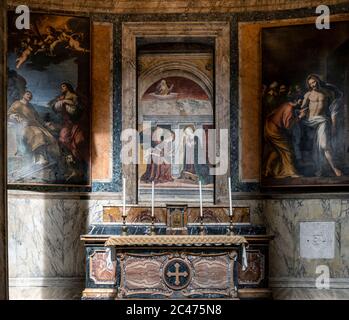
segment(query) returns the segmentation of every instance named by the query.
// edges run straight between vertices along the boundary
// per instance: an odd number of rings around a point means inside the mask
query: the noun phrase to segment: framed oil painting
[[[214,194],[214,176],[209,174],[210,163],[208,159],[208,131],[214,128],[213,77],[213,56],[211,50],[206,48],[200,51],[191,52],[188,48],[185,52],[162,46],[157,46],[155,50],[151,48],[140,52],[138,59],[139,74],[138,79],[138,129],[140,133],[140,140],[138,174],[138,196],[141,201],[148,199],[151,192],[152,182],[154,182],[156,197],[181,202],[186,199],[199,200],[199,184],[201,180],[203,201],[212,203]],[[151,144],[146,146],[144,138],[147,129],[152,139]],[[204,161],[198,161],[200,152],[203,152]],[[160,163],[156,162],[158,156],[165,160]],[[158,146],[163,145],[163,150]]]
[[[262,102],[263,142],[261,180],[262,186],[267,187],[345,186],[349,185],[349,112],[348,108],[349,96],[349,21],[331,22],[331,28],[319,30],[312,24],[297,25],[262,29]]]
[[[8,53],[7,76],[7,121],[8,127],[7,142],[8,164],[8,184],[83,186],[90,186],[90,24],[89,18],[38,13],[30,13],[30,29],[18,30],[15,26],[15,20],[17,16],[12,12],[8,12]]]

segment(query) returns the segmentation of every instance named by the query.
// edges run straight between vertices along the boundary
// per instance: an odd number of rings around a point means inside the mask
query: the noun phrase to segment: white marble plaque
[[[335,254],[335,222],[300,222],[300,254],[301,258],[314,259],[333,259]]]

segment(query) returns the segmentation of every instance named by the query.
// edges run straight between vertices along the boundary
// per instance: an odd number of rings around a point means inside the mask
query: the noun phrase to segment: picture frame
[[[188,206],[186,205],[166,205],[167,213],[167,225],[166,234],[187,234],[188,211]]]

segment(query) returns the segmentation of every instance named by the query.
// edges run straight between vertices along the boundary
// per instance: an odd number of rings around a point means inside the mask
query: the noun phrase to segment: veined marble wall
[[[84,277],[84,262],[85,256],[83,244],[80,240],[80,235],[87,233],[89,224],[101,222],[103,206],[120,204],[120,201],[104,200],[82,200],[77,197],[70,198],[68,193],[65,197],[61,195],[52,197],[19,191],[9,191],[8,210],[10,278],[53,277]]]
[[[80,235],[87,233],[90,224],[101,222],[103,206],[120,204],[120,200],[81,200],[80,196],[65,194],[48,194],[19,191],[9,191],[8,206],[8,240],[10,291],[10,299],[80,299],[84,287],[85,267],[85,253],[83,244],[80,240]]]
[[[331,278],[335,278],[342,279],[343,285],[349,284],[349,200],[339,199],[294,199],[277,199],[264,201],[264,209],[265,223],[269,232],[275,235],[275,239],[271,243],[271,255],[270,276],[281,283],[285,281],[285,278],[302,279],[306,279],[309,281],[319,276],[316,273],[316,267],[320,265],[328,265]],[[335,222],[335,252],[334,259],[311,259],[301,258],[300,253],[300,223],[306,221],[331,221]]]
[[[273,295],[275,299],[342,299],[349,299],[349,199],[331,199],[329,194],[328,199],[302,199],[296,198],[264,200],[264,211],[265,223],[269,232],[275,235],[275,239],[271,242],[270,253],[270,284],[273,289]],[[304,221],[335,221],[335,252],[334,259],[306,259],[300,257],[300,224]],[[320,274],[316,272],[316,268],[321,265],[329,267],[330,279],[330,289],[320,290],[316,288],[315,281]]]

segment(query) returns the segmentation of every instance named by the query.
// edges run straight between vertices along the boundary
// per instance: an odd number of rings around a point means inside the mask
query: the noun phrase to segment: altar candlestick
[[[233,215],[232,204],[231,186],[231,177],[228,178],[228,182],[229,198],[229,213],[231,217]]]
[[[123,236],[127,236],[126,216],[126,180],[124,176],[123,179],[123,208],[122,217],[123,221],[122,230],[122,234]]]
[[[199,181],[199,186],[200,202],[200,216],[202,219],[203,215],[202,202],[202,188],[201,181]]]
[[[154,206],[154,181],[152,181],[152,196],[151,203],[152,207],[151,216],[154,217],[155,217]]]
[[[124,176],[123,179],[123,216],[126,216],[126,180]]]

